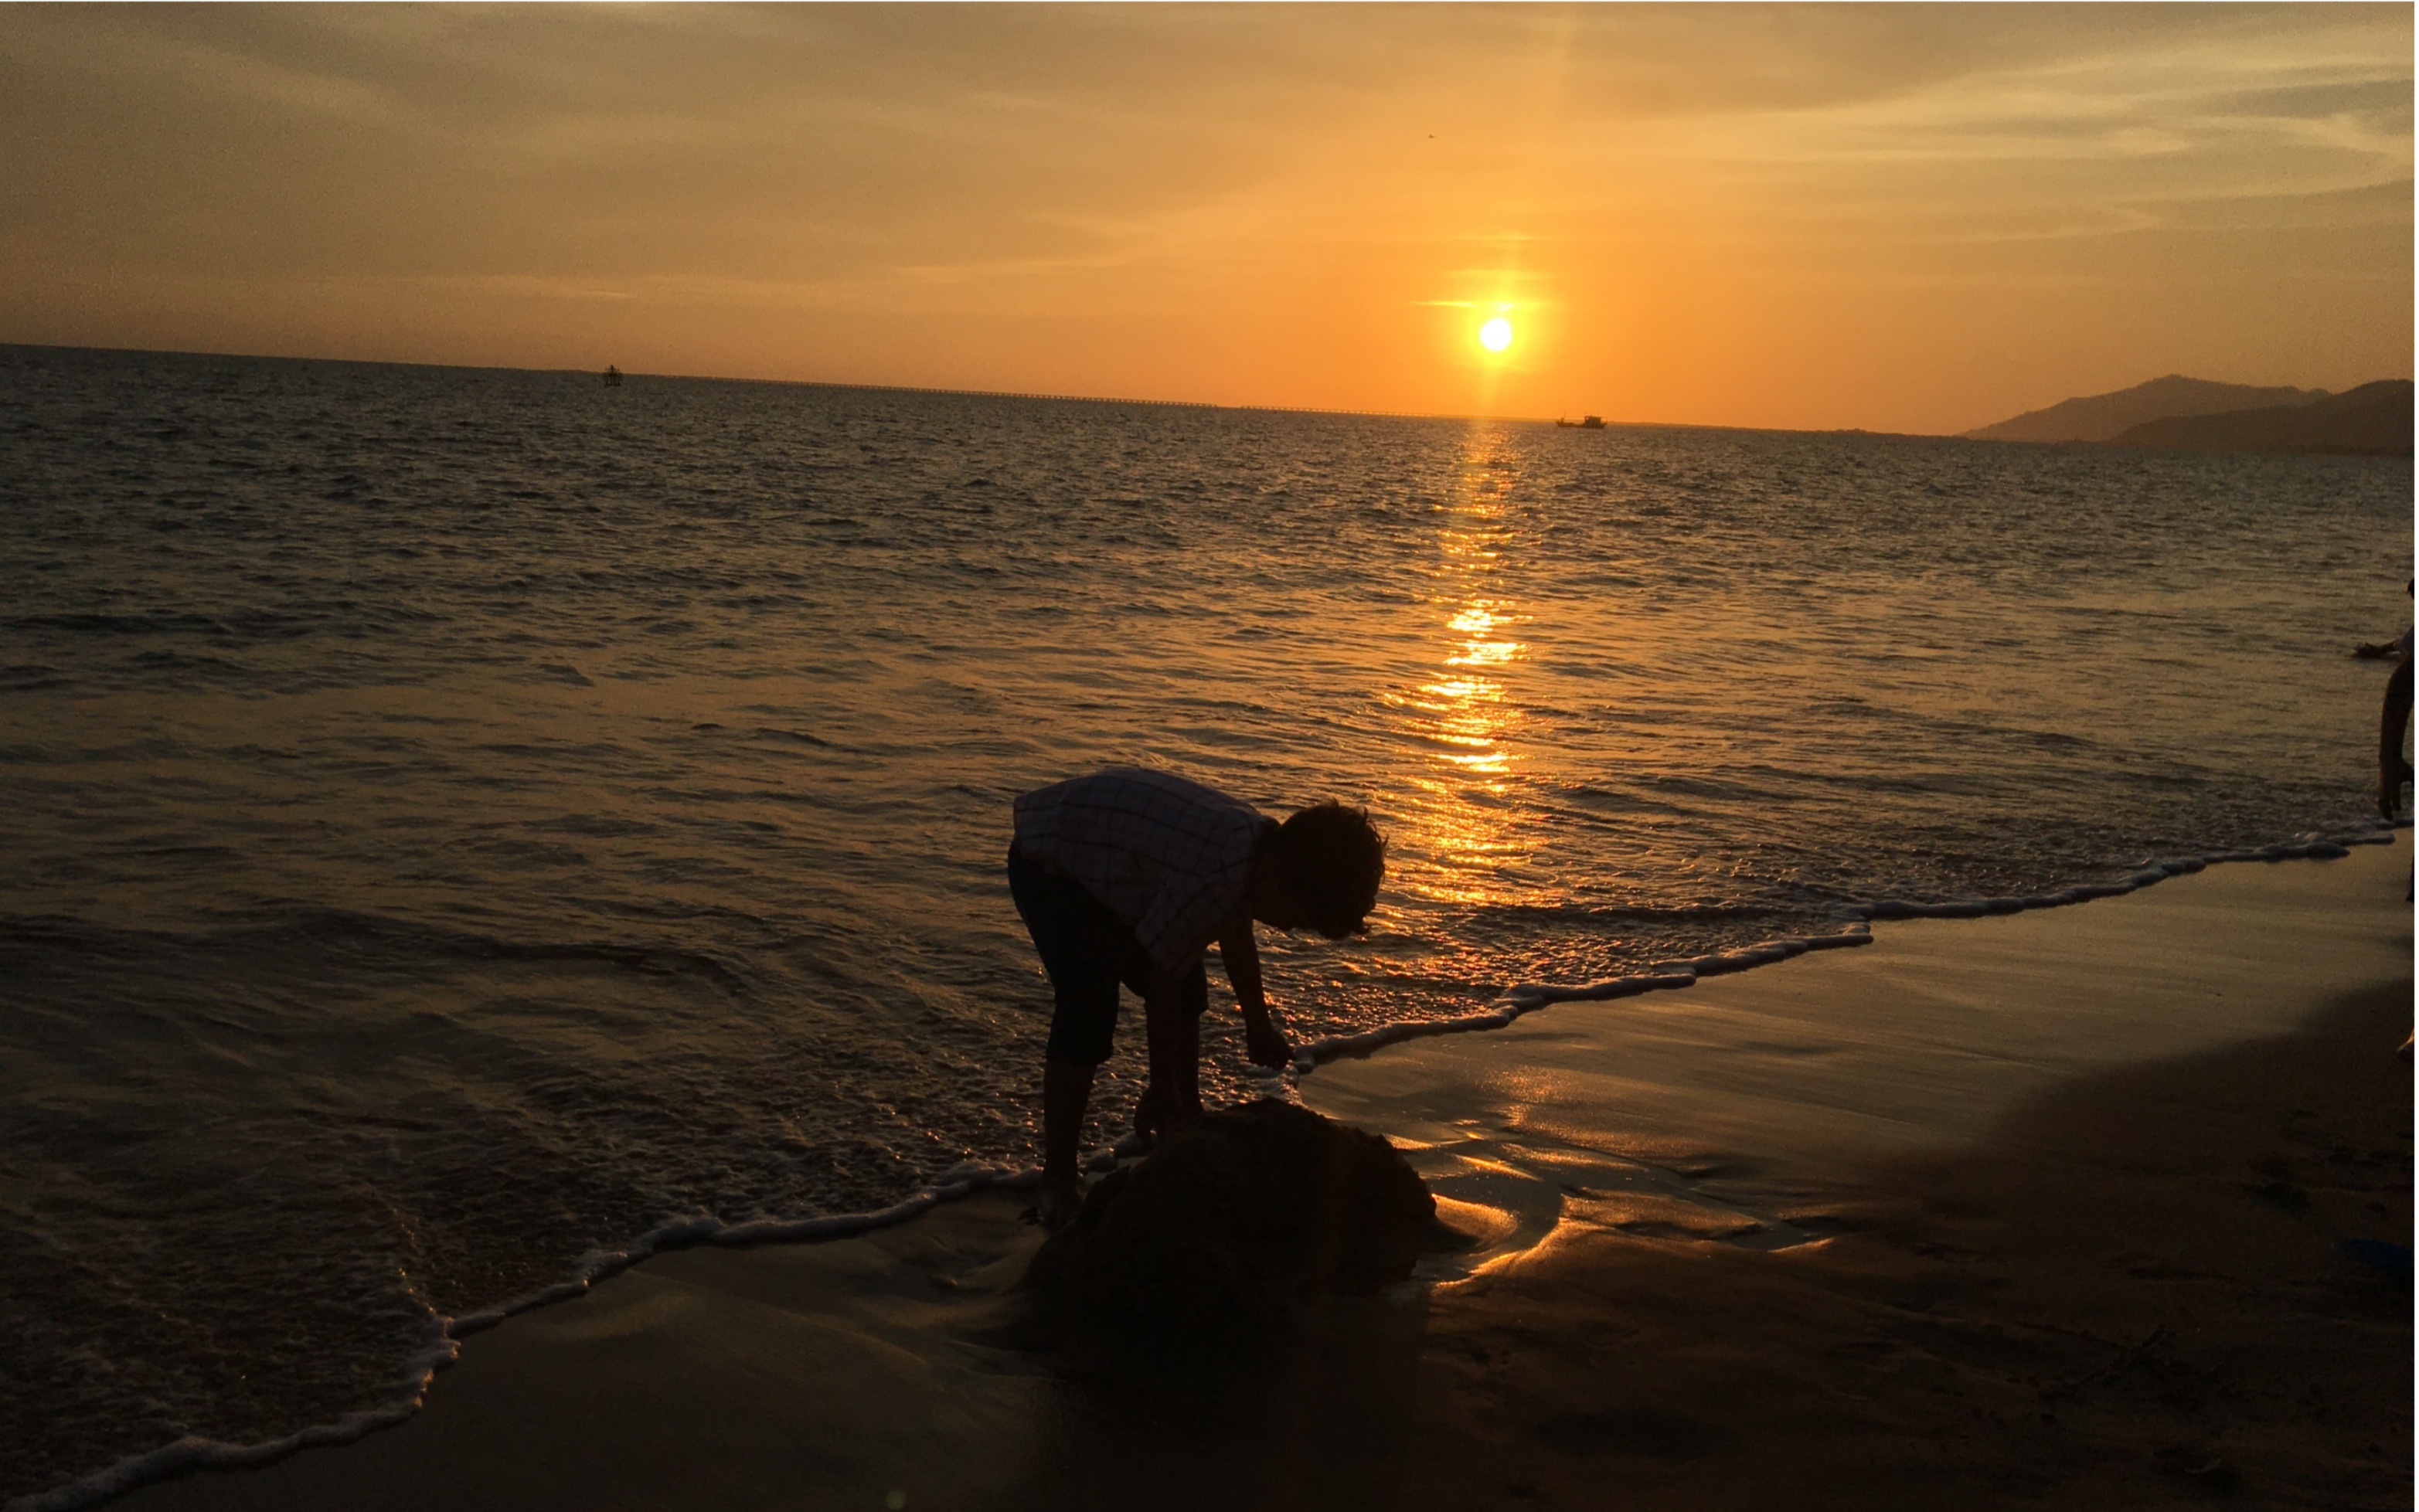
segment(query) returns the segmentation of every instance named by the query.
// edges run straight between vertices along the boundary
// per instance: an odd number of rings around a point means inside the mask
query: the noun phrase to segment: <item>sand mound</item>
[[[1077,1218],[1037,1253],[1025,1280],[1052,1331],[1111,1345],[1186,1355],[1230,1353],[1273,1337],[1301,1301],[1323,1295],[1366,1295],[1409,1275],[1419,1253],[1439,1241],[1434,1201],[1417,1174],[1385,1140],[1290,1104],[1265,1101],[1202,1118],[1169,1138],[1148,1159],[1108,1175],[1093,1188]]]

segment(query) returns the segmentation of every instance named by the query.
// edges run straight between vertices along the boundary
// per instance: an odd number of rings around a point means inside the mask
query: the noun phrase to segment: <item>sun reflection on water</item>
[[[1526,618],[1507,592],[1508,554],[1518,546],[1518,530],[1506,504],[1519,479],[1516,459],[1499,432],[1474,427],[1465,451],[1458,487],[1441,534],[1430,604],[1447,611],[1441,664],[1433,677],[1390,697],[1427,758],[1405,774],[1410,792],[1402,820],[1410,866],[1402,881],[1412,891],[1441,902],[1502,902],[1530,895],[1533,888],[1518,874],[1532,850],[1516,783],[1523,757],[1516,743],[1523,715],[1505,685],[1529,649],[1515,634]]]

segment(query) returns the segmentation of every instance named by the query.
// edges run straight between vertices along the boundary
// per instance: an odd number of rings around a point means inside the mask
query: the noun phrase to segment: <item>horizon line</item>
[[[1552,426],[1563,417],[1400,411],[1010,390],[932,385],[855,383],[834,380],[646,372],[615,368],[624,376],[678,381],[749,384],[962,397],[1354,418],[1502,422]],[[604,370],[377,359],[0,341],[0,348],[362,365],[420,367],[483,373],[518,373],[601,377]],[[1872,430],[1861,427],[1780,427],[1684,421],[1603,419],[1605,428],[1761,432],[1797,435],[1857,435],[1939,439],[1968,438],[1962,433],[1930,433]]]

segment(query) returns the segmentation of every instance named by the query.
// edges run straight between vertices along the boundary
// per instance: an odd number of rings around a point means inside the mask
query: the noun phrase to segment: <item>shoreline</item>
[[[1831,935],[1782,938],[1708,955],[1656,963],[1643,971],[1580,985],[1524,985],[1506,988],[1486,1010],[1447,1019],[1394,1022],[1355,1034],[1320,1039],[1298,1054],[1292,1069],[1302,1075],[1336,1059],[1365,1056],[1385,1046],[1430,1036],[1506,1028],[1525,1015],[1554,1004],[1607,1001],[1652,991],[1688,987],[1706,978],[1775,965],[1810,952],[1870,944],[1872,921],[1963,920],[2042,911],[2126,895],[2178,877],[2193,875],[2217,865],[2297,860],[2340,860],[2356,846],[2395,845],[2395,835],[2409,825],[2380,823],[2372,828],[2193,858],[2147,862],[2119,881],[2073,885],[2051,893],[1926,903],[1890,899],[1847,906],[1840,911],[1844,928]]]
[[[685,1256],[729,1255],[740,1245],[757,1254],[828,1253],[884,1233],[936,1209],[986,1210],[980,1218],[956,1227],[980,1229],[994,1247],[1018,1236],[1000,1229],[1001,1212],[1013,1215],[1013,1200],[1005,1195],[1029,1181],[1031,1173],[999,1168],[961,1168],[901,1203],[877,1213],[784,1222],[711,1227],[703,1222],[665,1225],[627,1248],[584,1261],[579,1276],[497,1309],[449,1321],[424,1358],[428,1367],[409,1402],[403,1402],[334,1425],[322,1425],[279,1443],[244,1447],[178,1443],[120,1464],[99,1475],[11,1504],[12,1512],[89,1505],[148,1486],[235,1484],[246,1477],[211,1474],[211,1471],[285,1460],[301,1448],[351,1442],[413,1418],[429,1391],[431,1378],[459,1354],[459,1340],[550,1305],[592,1298],[595,1282],[649,1262],[639,1274],[654,1273]],[[1406,1039],[1425,1039],[1423,1049],[1468,1060],[1518,1054],[1496,1044],[1476,1051],[1436,1037],[1509,1026],[1549,1001],[1604,1000],[1738,971],[1724,987],[1755,994],[1775,974],[1744,970],[1822,947],[1810,942],[1777,942],[1688,963],[1666,963],[1687,968],[1687,975],[1658,967],[1653,973],[1552,993],[1507,993],[1502,1008],[1460,1020],[1389,1028],[1312,1046],[1303,1060],[1330,1067],[1330,1073],[1304,1083],[1304,1100],[1339,1116],[1359,1112],[1356,1120],[1405,1141],[1400,1119],[1366,1116],[1371,1108],[1328,1106],[1352,1103],[1344,1067],[1404,1070],[1408,1057],[1365,1060],[1371,1049]],[[2070,890],[2071,896],[1917,907],[1891,903],[1869,906],[1868,917],[1997,920],[2056,905],[2126,894],[2171,878],[2203,870],[2204,863],[2172,863],[2136,872],[2122,883]],[[1494,1260],[1524,1253],[1553,1231],[1538,1227],[1539,1214],[1515,1212],[1524,1204],[1516,1198],[1496,1205],[1460,1201],[1444,1194],[1458,1221],[1490,1237],[1483,1249]],[[1664,1206],[1650,1226],[1686,1234],[1703,1231],[1707,1212],[1743,1214],[1734,1191],[1658,1193],[1641,1188],[1627,1199],[1633,1208],[1651,1198]],[[2398,845],[2393,831],[2300,843],[2218,860],[2271,860],[2288,854],[2343,856],[2347,846]],[[1777,1229],[1755,1243],[1763,1248],[1793,1248],[1814,1241],[1810,1230],[1778,1220]],[[1826,943],[1866,943],[1875,937],[1857,934],[1828,937]],[[199,1469],[201,1475],[161,1484],[161,1477]],[[812,1246],[784,1245],[781,1241],[824,1239]],[[1742,1233],[1776,1229],[1775,1223],[1755,1223]],[[1935,957],[1955,953],[1942,942],[1930,953]],[[1914,932],[1889,931],[1893,943]],[[1431,1275],[1436,1283],[1456,1284],[1451,1277]]]

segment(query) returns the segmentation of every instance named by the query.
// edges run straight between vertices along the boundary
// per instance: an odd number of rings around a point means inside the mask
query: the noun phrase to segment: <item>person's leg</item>
[[[1054,1228],[1072,1217],[1081,1199],[1080,1146],[1095,1069],[1112,1050],[1119,964],[1132,936],[1080,883],[1045,872],[1011,851],[1009,869],[1011,893],[1054,988],[1054,1011],[1042,1077],[1043,1188],[1036,1212],[1045,1225]]]
[[[2380,813],[2390,820],[2398,813],[2400,786],[2411,778],[2410,767],[2400,754],[2412,710],[2412,665],[2408,660],[2396,668],[2389,680],[2380,713],[2379,747],[2380,782],[2378,802]]]
[[[1171,1132],[1203,1111],[1198,1090],[1199,1024],[1208,1003],[1206,970],[1197,960],[1180,981],[1173,1000],[1156,998],[1147,990],[1147,968],[1143,968],[1146,1025],[1149,1056],[1149,1081],[1136,1109],[1136,1129],[1148,1141]],[[1129,962],[1129,985],[1137,974]]]
[[[1046,1060],[1043,1079],[1044,1163],[1042,1188],[1036,1214],[1046,1227],[1055,1229],[1072,1217],[1081,1201],[1079,1146],[1096,1066],[1088,1063]]]
[[[1149,1084],[1146,1095],[1153,1106],[1155,1128],[1144,1132],[1162,1135],[1174,1130],[1200,1110],[1197,1070],[1199,1050],[1198,1019],[1184,1012],[1179,1002],[1146,1003],[1149,1060]]]

